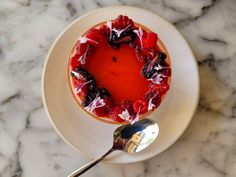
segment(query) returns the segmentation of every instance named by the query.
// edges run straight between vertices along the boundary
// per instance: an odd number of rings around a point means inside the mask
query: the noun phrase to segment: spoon
[[[69,177],[77,177],[79,176],[101,161],[112,152],[116,150],[120,150],[129,153],[133,153],[138,152],[144,149],[150,145],[156,138],[158,136],[159,130],[158,124],[149,119],[146,118],[133,124],[129,124],[118,127],[115,131],[113,135],[114,139],[113,140],[113,145],[111,149],[103,155],[100,157],[92,161],[78,169],[68,176]]]

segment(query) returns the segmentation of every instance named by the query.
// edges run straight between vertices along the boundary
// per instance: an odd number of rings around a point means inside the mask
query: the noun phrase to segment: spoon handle
[[[112,147],[109,151],[100,157],[94,160],[93,160],[87,164],[78,169],[71,174],[66,177],[77,177],[81,175],[88,170],[104,159],[104,158],[112,152],[115,150],[113,149]]]

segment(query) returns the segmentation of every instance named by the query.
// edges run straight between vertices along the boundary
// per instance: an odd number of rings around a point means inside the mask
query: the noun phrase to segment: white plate
[[[69,25],[59,36],[55,41],[48,54],[43,72],[43,82],[42,87],[43,101],[49,117],[54,127],[61,137],[69,144],[76,149],[92,158],[96,158],[106,152],[111,147],[113,138],[113,131],[119,126],[105,123],[92,118],[78,106],[70,92],[66,76],[66,68],[69,55],[79,35],[91,27],[101,22],[116,18],[119,14],[125,14],[137,22],[147,27],[158,34],[160,38],[168,50],[172,64],[172,81],[170,90],[160,107],[148,117],[154,119],[158,122],[160,129],[160,133],[156,141],[150,147],[139,153],[131,155],[121,152],[117,152],[111,155],[107,161],[113,163],[128,163],[142,161],[161,153],[172,145],[183,133],[189,124],[197,106],[199,95],[199,79],[197,65],[194,57],[192,51],[183,37],[172,25],[162,18],[148,11],[138,8],[123,6],[118,6],[98,9],[82,16]]]

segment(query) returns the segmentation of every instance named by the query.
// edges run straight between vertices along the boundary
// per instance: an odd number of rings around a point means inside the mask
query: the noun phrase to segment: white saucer
[[[54,127],[61,137],[69,144],[76,149],[92,158],[96,158],[106,152],[111,147],[113,138],[113,131],[119,125],[108,124],[89,117],[89,115],[80,108],[75,101],[70,92],[66,76],[66,69],[69,55],[76,41],[81,34],[91,27],[101,22],[113,19],[122,14],[127,15],[135,21],[147,27],[153,31],[158,33],[158,35],[168,50],[172,64],[172,81],[170,90],[160,107],[148,117],[157,121],[160,128],[160,133],[156,141],[150,147],[139,153],[131,155],[121,152],[117,152],[110,156],[107,162],[116,163],[128,163],[142,161],[159,154],[171,146],[181,136],[188,126],[191,120],[198,103],[199,93],[199,81],[198,70],[196,62],[192,52],[189,46],[181,34],[172,25],[162,18],[148,11],[138,8],[123,6],[118,6],[98,9],[82,16],[69,25],[57,38],[49,51],[45,64],[43,72],[43,82],[42,87],[43,101],[49,117]]]

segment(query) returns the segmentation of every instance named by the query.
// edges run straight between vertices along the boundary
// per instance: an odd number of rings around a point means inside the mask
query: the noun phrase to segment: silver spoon
[[[116,129],[113,135],[114,136],[113,145],[111,149],[106,153],[100,157],[92,161],[78,169],[68,176],[69,177],[77,177],[79,176],[104,159],[108,155],[112,152],[116,150],[119,150],[124,151],[128,153],[133,153],[138,152],[144,149],[150,145],[156,138],[158,136],[159,130],[158,124],[149,119],[146,118],[142,120],[135,123],[131,125],[130,124],[121,126]]]

